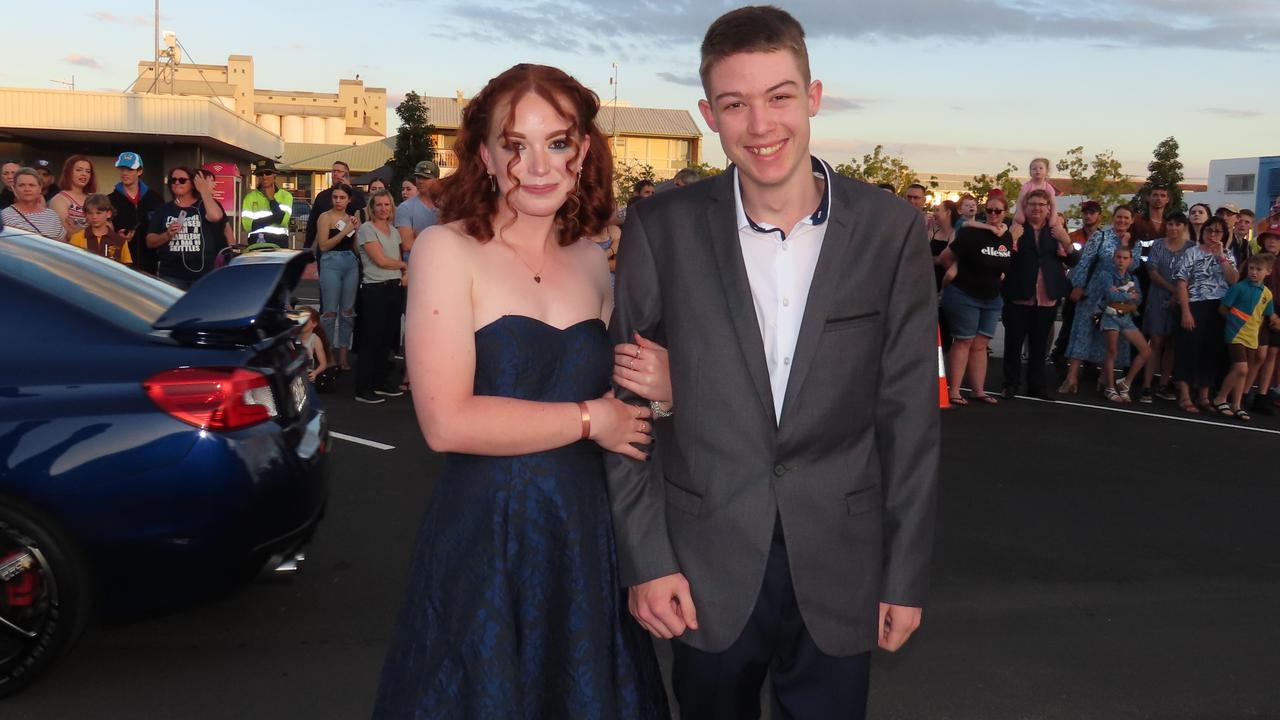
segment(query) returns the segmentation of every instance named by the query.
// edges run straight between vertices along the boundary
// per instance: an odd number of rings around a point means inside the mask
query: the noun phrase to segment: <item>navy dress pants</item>
[[[743,720],[760,718],[760,690],[767,676],[771,682],[772,720],[864,720],[869,686],[870,652],[848,657],[834,657],[824,654],[814,643],[803,623],[794,593],[781,523],[776,521],[765,577],[754,610],[740,636],[725,652],[707,653],[673,640],[673,687],[682,717],[692,720]]]

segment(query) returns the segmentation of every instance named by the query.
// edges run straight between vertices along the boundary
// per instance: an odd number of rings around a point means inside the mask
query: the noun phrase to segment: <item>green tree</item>
[[[1097,154],[1090,160],[1085,160],[1083,146],[1078,146],[1067,151],[1067,156],[1057,162],[1056,167],[1059,172],[1065,172],[1072,179],[1075,193],[1099,202],[1103,209],[1104,220],[1109,220],[1111,210],[1120,203],[1128,177],[1123,173],[1121,163],[1114,158],[1114,153],[1109,150]],[[1078,207],[1066,214],[1070,217],[1079,218]]]
[[[394,168],[392,187],[398,187],[404,179],[410,178],[416,164],[424,160],[436,161],[436,151],[432,135],[436,128],[430,123],[428,110],[417,93],[410,90],[395,111],[401,122],[397,134],[394,154],[386,163]]]
[[[1168,188],[1170,199],[1167,211],[1185,211],[1182,189],[1180,185],[1184,179],[1183,164],[1178,158],[1179,142],[1171,135],[1160,142],[1153,151],[1153,159],[1147,166],[1150,173],[1146,181],[1133,197],[1131,203],[1139,214],[1147,213],[1147,198],[1151,188],[1155,186],[1163,186]]]
[[[620,204],[625,204],[631,197],[635,183],[645,179],[656,183],[655,169],[649,164],[639,162],[633,159],[627,159],[620,166],[616,166],[614,175],[615,189],[615,196]]]
[[[701,163],[691,163],[687,166],[696,171],[700,178],[707,178],[718,174],[724,170],[705,162]]]
[[[1011,163],[1007,163],[1005,168],[994,176],[983,173],[964,183],[964,189],[975,197],[980,204],[985,203],[991,191],[997,188],[1001,189],[1006,196],[1007,204],[1011,205],[1016,202],[1021,188],[1021,181],[1012,175],[1018,168]]]
[[[893,184],[896,194],[902,194],[910,184],[919,183],[931,189],[936,188],[938,184],[936,176],[931,176],[928,182],[922,182],[918,176],[901,155],[889,155],[885,153],[883,145],[876,145],[872,153],[864,155],[861,161],[852,158],[849,162],[836,165],[833,169],[839,174],[873,184],[886,183]]]

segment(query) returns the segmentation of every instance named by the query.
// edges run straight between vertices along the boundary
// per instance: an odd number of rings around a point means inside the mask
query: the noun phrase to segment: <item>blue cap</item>
[[[136,170],[143,168],[141,156],[134,152],[127,151],[120,154],[117,159],[115,165],[118,168],[124,168]]]

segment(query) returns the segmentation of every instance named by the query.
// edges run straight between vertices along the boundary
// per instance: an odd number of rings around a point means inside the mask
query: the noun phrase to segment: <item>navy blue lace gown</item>
[[[450,454],[419,531],[405,600],[381,676],[375,719],[640,720],[669,717],[661,677],[649,638],[628,613],[616,571],[615,550],[601,449],[594,442],[586,441],[547,452],[505,458]],[[562,330],[524,316],[504,316],[476,332],[476,394],[540,401],[573,401],[597,398],[607,390],[614,358],[603,322],[590,319]]]

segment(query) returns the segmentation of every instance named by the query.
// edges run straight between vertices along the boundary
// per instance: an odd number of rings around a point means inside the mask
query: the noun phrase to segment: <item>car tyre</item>
[[[0,649],[0,699],[16,693],[36,679],[76,643],[88,623],[92,610],[92,579],[83,555],[66,533],[46,515],[26,504],[0,497],[0,560],[27,553],[33,565],[21,574],[0,582]],[[26,583],[35,583],[35,590],[26,596],[36,598],[23,607],[12,604],[11,585],[30,573],[38,573]],[[35,636],[27,638],[5,622],[12,623]]]

